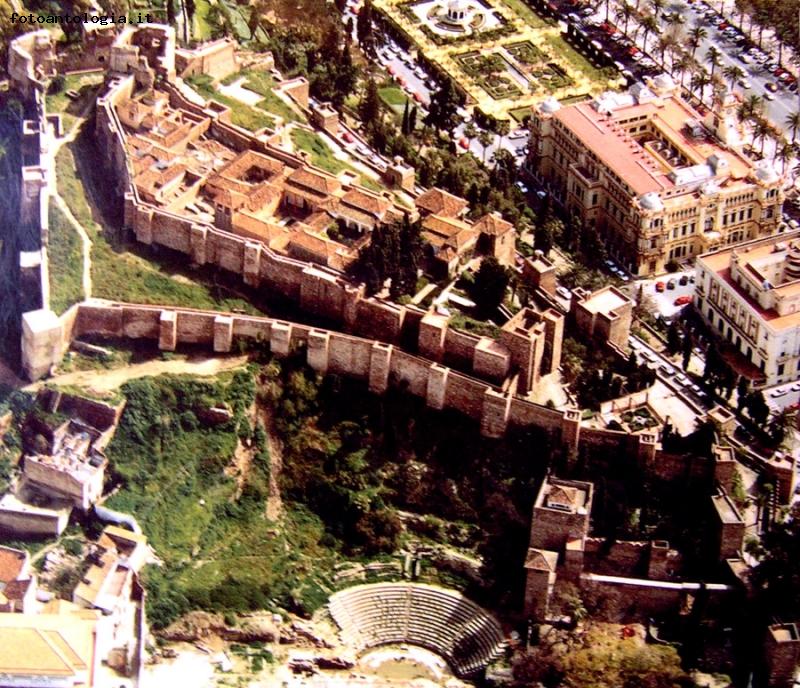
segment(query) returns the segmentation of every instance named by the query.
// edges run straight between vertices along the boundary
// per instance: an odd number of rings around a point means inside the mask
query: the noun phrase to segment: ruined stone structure
[[[586,337],[622,350],[626,349],[632,320],[633,303],[627,296],[614,286],[608,286],[592,293],[579,288],[574,290],[570,308],[570,316],[577,327]]]
[[[215,79],[222,79],[240,69],[236,57],[236,42],[227,37],[205,43],[194,49],[176,48],[175,53],[175,65],[178,76],[185,78],[202,74],[206,74]],[[271,69],[273,65],[271,53],[268,58],[264,59],[260,66],[264,69]]]
[[[541,621],[548,618],[550,603],[557,580],[561,578],[613,600],[619,614],[627,618],[640,618],[644,615],[678,610],[693,596],[705,589],[714,605],[735,591],[729,585],[688,583],[679,579],[682,557],[664,540],[655,540],[647,542],[613,541],[589,537],[593,489],[593,484],[587,482],[561,479],[548,476],[542,483],[533,508],[528,552],[525,560],[526,582],[523,609],[526,616]],[[738,556],[743,531],[723,530],[722,545],[719,549],[719,560]],[[718,509],[735,509],[732,504],[716,505]],[[730,526],[732,518],[726,515]]]

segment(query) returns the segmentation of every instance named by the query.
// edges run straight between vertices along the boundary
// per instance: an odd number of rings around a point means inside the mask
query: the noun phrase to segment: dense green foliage
[[[430,411],[421,401],[399,388],[378,397],[365,393],[362,383],[330,376],[319,383],[305,367],[285,364],[278,370],[274,362],[263,373],[260,398],[271,407],[275,430],[284,444],[282,486],[289,498],[304,502],[320,516],[339,547],[347,551],[369,553],[391,550],[397,542],[396,508],[477,525],[482,534],[475,544],[486,556],[486,574],[499,603],[518,600],[531,504],[536,484],[552,460],[548,437],[537,429],[513,430],[503,441],[481,438],[477,424],[457,413]]]
[[[109,507],[134,513],[164,564],[147,570],[146,583],[150,596],[147,610],[155,628],[163,627],[190,608],[241,611],[254,608],[271,608],[277,603],[300,612],[310,611],[321,602],[319,581],[327,571],[326,558],[317,545],[322,533],[319,521],[299,507],[289,510],[280,535],[264,517],[270,466],[263,428],[253,430],[245,413],[256,394],[251,371],[239,371],[227,382],[203,382],[180,377],[135,380],[122,387],[128,404],[108,453],[120,488],[109,501]],[[244,438],[254,452],[253,461],[240,486],[230,470],[238,437]],[[229,422],[214,426],[203,420],[206,409],[225,402],[235,413]]]
[[[475,303],[478,314],[484,317],[490,317],[502,302],[509,282],[509,274],[505,267],[492,255],[483,259],[475,276],[474,281],[470,287],[470,294]]]
[[[403,295],[413,294],[416,290],[418,272],[422,262],[422,244],[419,221],[411,223],[407,214],[401,221],[381,225],[374,230],[369,245],[362,251],[352,269],[352,277],[365,283],[368,295],[380,291],[386,279],[391,279],[390,295],[394,300]]]

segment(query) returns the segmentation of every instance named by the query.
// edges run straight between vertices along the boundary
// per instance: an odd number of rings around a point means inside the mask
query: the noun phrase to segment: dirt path
[[[267,410],[262,407],[258,412],[267,434],[267,441],[270,459],[269,494],[267,501],[265,513],[268,520],[276,522],[280,520],[283,508],[279,484],[279,480],[283,464],[282,444],[276,436],[271,416]]]
[[[149,376],[157,376],[163,374],[187,374],[199,376],[213,376],[223,371],[230,370],[243,366],[248,360],[246,356],[224,357],[194,357],[190,359],[184,356],[177,356],[172,360],[153,360],[105,371],[90,370],[58,375],[47,379],[47,384],[81,386],[101,393],[115,390],[129,380]],[[27,390],[36,391],[43,383],[39,382],[28,386]]]

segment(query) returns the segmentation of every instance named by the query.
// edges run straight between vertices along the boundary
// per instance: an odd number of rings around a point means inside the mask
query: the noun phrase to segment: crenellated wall
[[[647,470],[657,469],[657,474],[668,479],[686,475],[687,467],[671,455],[666,468],[660,464],[662,454],[652,436],[581,427],[579,410],[558,411],[523,399],[490,383],[455,370],[428,358],[409,353],[389,343],[276,319],[237,314],[89,300],[74,307],[74,326],[65,332],[64,347],[71,339],[84,337],[146,339],[155,340],[161,349],[174,350],[182,344],[199,344],[221,353],[233,350],[241,339],[267,342],[274,355],[284,356],[304,348],[309,365],[321,373],[346,375],[365,381],[373,393],[384,393],[390,386],[400,386],[424,400],[430,408],[456,410],[479,422],[484,436],[500,437],[511,427],[537,426],[550,434],[556,447],[560,446],[569,454],[576,454],[581,444],[587,452],[600,446],[609,449],[616,455],[631,456]],[[712,461],[694,464],[713,472]],[[701,470],[690,466],[689,472]]]

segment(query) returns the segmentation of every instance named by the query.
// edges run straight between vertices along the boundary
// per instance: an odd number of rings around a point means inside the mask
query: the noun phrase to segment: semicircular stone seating
[[[500,625],[492,615],[457,591],[423,584],[377,583],[352,587],[334,594],[329,601],[329,611],[341,631],[342,641],[360,651],[380,645],[405,643],[423,647],[445,658],[457,676],[467,677],[482,671],[504,648],[504,637]]]

